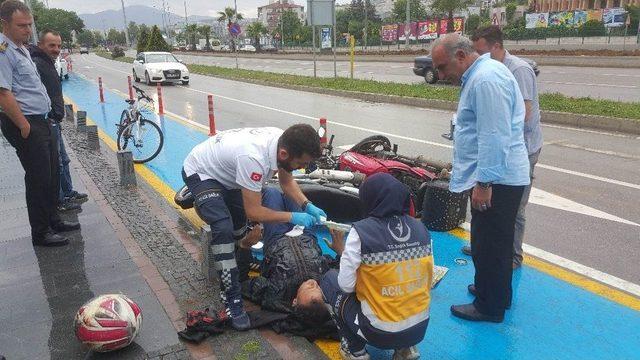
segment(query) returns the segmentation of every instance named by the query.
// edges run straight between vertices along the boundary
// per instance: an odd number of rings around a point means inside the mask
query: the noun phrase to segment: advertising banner
[[[526,17],[526,28],[528,29],[539,28],[546,28],[548,25],[549,17],[549,13],[529,13],[531,14],[526,14],[525,19]]]
[[[564,12],[550,13],[548,25],[550,27],[573,27],[573,19],[574,11],[566,11]]]
[[[603,10],[602,21],[605,27],[620,27],[624,26],[625,21],[626,17],[626,12],[624,8],[610,8]]]
[[[456,17],[458,18],[454,18],[454,32],[459,33],[457,34],[462,34],[464,25],[464,18],[460,17]]]
[[[382,38],[384,42],[396,42],[398,38],[398,24],[392,24],[388,25],[383,25],[382,28]]]
[[[321,33],[321,48],[324,49],[328,49],[332,48],[331,32],[330,30],[332,29],[324,27],[326,28],[322,28]]]
[[[414,42],[417,38],[417,33],[418,23],[416,22],[412,22],[410,23],[409,32],[409,39]],[[402,42],[406,41],[405,32],[405,25],[404,23],[402,24],[398,24],[398,39],[401,43]]]
[[[577,28],[580,27],[586,23],[588,18],[588,14],[587,11],[577,10],[574,12],[573,25],[573,26]]]
[[[602,10],[587,10],[587,21],[593,20],[602,21]]]
[[[428,20],[424,21],[418,22],[418,40],[432,40],[438,37],[438,20]]]

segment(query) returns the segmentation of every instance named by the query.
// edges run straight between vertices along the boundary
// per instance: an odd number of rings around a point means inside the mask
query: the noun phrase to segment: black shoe
[[[468,256],[472,256],[471,247],[470,245],[466,245],[461,248],[462,253]]]
[[[81,210],[81,206],[78,204],[70,201],[66,201],[60,204],[59,204],[57,208],[59,212],[63,212],[76,211]]]
[[[50,247],[61,246],[67,245],[69,241],[67,238],[52,232],[50,232],[39,238],[33,238],[32,243],[36,246]]]
[[[59,233],[62,232],[66,232],[70,231],[79,230],[81,225],[77,222],[67,221],[62,221],[62,220],[56,224],[52,225],[51,226],[51,227],[54,231]]]
[[[86,201],[88,199],[88,195],[83,193],[78,192],[74,190],[75,191],[72,191],[70,195],[65,197],[65,201],[69,201],[82,202]]]
[[[477,296],[477,292],[474,284],[470,284],[469,286],[468,284],[468,291],[471,295],[476,296]],[[511,308],[511,303],[509,303],[506,308],[507,310]]]
[[[463,319],[471,321],[500,323],[504,321],[504,316],[494,316],[483,314],[478,311],[473,303],[469,304],[459,305],[452,305],[450,309],[452,314],[457,317]]]

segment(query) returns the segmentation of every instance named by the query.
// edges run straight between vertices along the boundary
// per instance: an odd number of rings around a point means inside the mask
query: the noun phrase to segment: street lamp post
[[[408,50],[410,42],[409,36],[410,32],[410,0],[406,0],[406,22],[404,31],[405,33],[405,45]]]
[[[131,44],[128,29],[128,22],[127,22],[125,9],[124,0],[121,0],[122,10],[123,14],[124,26],[125,35],[125,39],[127,46],[131,46]]]
[[[236,33],[236,38],[234,43],[235,61],[236,69],[239,69],[238,60],[238,56],[237,35]],[[234,16],[237,24],[238,13],[237,12],[237,0],[234,0]]]

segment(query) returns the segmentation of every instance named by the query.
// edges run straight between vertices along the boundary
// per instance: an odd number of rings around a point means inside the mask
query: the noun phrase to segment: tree
[[[268,30],[261,21],[257,21],[247,26],[246,31],[249,37],[251,37],[254,41],[255,46],[257,51],[260,51],[261,47],[260,46],[260,38],[264,35],[268,33]]]
[[[506,8],[505,10],[507,23],[508,23],[512,22],[517,8],[517,4],[515,2],[511,2],[506,4]]]
[[[465,9],[474,2],[472,0],[434,0],[431,6],[434,11],[441,14],[446,14],[448,19],[447,32],[449,33],[454,31],[453,24],[453,13],[457,11]]]
[[[235,22],[237,23],[238,21],[243,19],[243,15],[240,13],[236,13],[234,9],[230,7],[226,7],[224,11],[217,12],[219,16],[217,21],[223,23],[221,22],[226,22],[228,28]],[[235,42],[235,38],[232,36],[232,45],[234,52],[236,49]]]
[[[465,33],[470,35],[471,34],[478,28],[479,28],[482,20],[480,16],[481,15],[471,14],[467,19],[465,29]]]
[[[196,50],[196,44],[197,40],[196,37],[198,33],[198,25],[196,24],[190,24],[185,27],[185,30],[186,42],[189,47],[190,50]]]
[[[416,21],[425,20],[427,17],[427,12],[424,6],[420,0],[410,0],[410,21]],[[391,17],[392,21],[402,23],[406,22],[406,8],[407,0],[396,0],[393,5],[392,15]]]
[[[166,42],[163,37],[158,27],[154,25],[151,30],[145,51],[171,51],[172,49]]]
[[[107,34],[107,42],[108,42],[112,45],[125,45],[126,41],[126,37],[124,33],[124,31],[119,31],[113,28],[110,28]]]
[[[138,43],[136,47],[136,51],[140,53],[147,50],[147,45],[149,42],[149,32],[150,31],[145,28],[144,29],[140,29],[140,33],[138,35]]]
[[[72,40],[71,32],[74,31],[79,34],[84,28],[84,22],[79,18],[75,12],[54,8],[46,8],[43,3],[37,0],[29,0],[31,6],[37,29],[41,30],[46,29],[52,29],[59,32],[65,46],[69,46]]]
[[[77,34],[76,40],[78,44],[82,46],[89,47],[94,47],[96,44],[95,38],[93,32],[86,30],[85,30]]]
[[[94,42],[97,45],[104,45],[104,37],[102,32],[98,30],[96,30],[92,31]]]
[[[138,25],[134,22],[132,21],[128,23],[127,29],[128,33],[131,44],[135,43],[137,40],[140,29]]]
[[[290,43],[296,39],[296,35],[300,36],[300,32],[303,25],[296,13],[291,10],[285,10],[280,18],[276,27],[272,32],[272,34],[275,38],[276,33],[282,36],[285,43],[289,42]],[[281,31],[284,34],[280,34]]]
[[[211,36],[212,30],[210,25],[202,25],[198,27],[198,32],[200,35],[205,37],[206,42],[205,46],[205,50],[211,50],[210,38]]]

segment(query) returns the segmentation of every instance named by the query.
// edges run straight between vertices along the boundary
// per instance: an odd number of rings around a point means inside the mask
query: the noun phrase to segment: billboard
[[[605,27],[620,27],[624,26],[626,18],[626,12],[624,8],[607,8],[609,9],[604,9],[602,17],[602,21]]]
[[[549,18],[549,13],[529,13],[531,14],[526,14],[526,29],[541,28],[545,28],[548,26]]]
[[[383,25],[382,28],[381,32],[382,36],[382,40],[385,42],[396,42],[398,38],[398,24],[392,24],[388,25]]]
[[[455,33],[457,33],[461,34],[463,30],[464,19],[460,17],[456,17],[458,18],[453,18],[453,29]],[[448,33],[447,32],[447,25],[449,20],[450,19],[446,18],[444,19],[440,19],[439,22],[439,33],[440,35]]]
[[[418,22],[418,40],[430,40],[438,38],[438,20],[428,20],[424,21]]]
[[[409,40],[414,41],[416,40],[417,36],[417,31],[418,23],[416,22],[412,22],[410,23],[409,32]],[[405,32],[405,24],[398,24],[398,40],[402,42],[406,41]]]
[[[330,32],[331,28],[323,27],[321,31],[321,49],[328,49],[332,48],[331,31]]]
[[[587,10],[587,21],[593,20],[602,21],[602,10]]]
[[[548,26],[551,27],[573,27],[574,19],[573,21],[574,15],[574,11],[562,11],[564,12],[551,13],[549,17]]]
[[[588,18],[588,14],[587,11],[577,10],[574,12],[573,25],[573,26],[577,28],[580,27],[586,23]]]

